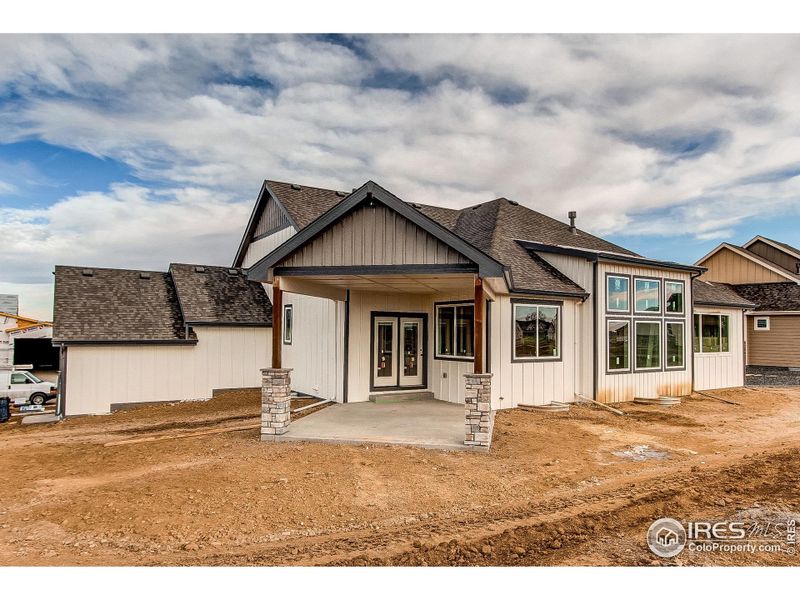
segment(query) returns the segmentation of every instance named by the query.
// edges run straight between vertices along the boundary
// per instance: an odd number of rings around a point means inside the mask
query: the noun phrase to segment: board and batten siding
[[[492,349],[491,353],[492,391],[492,410],[513,408],[521,404],[541,405],[556,402],[573,402],[577,376],[575,346],[576,300],[563,300],[561,315],[561,360],[512,362],[512,346],[514,342],[513,304],[510,296],[497,296],[491,306],[491,327]],[[533,298],[525,298],[534,304],[537,300]]]
[[[210,399],[215,389],[261,387],[261,369],[270,364],[271,354],[271,327],[225,327],[203,326],[194,328],[198,338],[197,345],[71,345],[67,350],[66,415],[109,413],[113,404],[120,404]]]
[[[291,267],[359,266],[425,264],[469,264],[468,259],[396,212],[382,205],[358,208],[334,224],[276,266]]]
[[[593,345],[593,334],[594,328],[592,299],[594,292],[594,263],[584,258],[557,254],[539,252],[538,255],[557,269],[590,294],[590,298],[583,302],[578,302],[575,306],[575,331],[574,348],[576,371],[576,387],[575,392],[588,397],[593,397],[594,373],[593,366],[595,359]]]
[[[655,269],[645,267],[599,262],[598,267],[598,288],[595,293],[597,314],[597,341],[598,379],[596,400],[608,403],[632,401],[636,397],[654,398],[662,395],[675,396],[689,395],[692,391],[691,328],[692,301],[690,276],[686,272]],[[606,274],[618,274],[631,276],[630,303],[632,310],[634,303],[634,277],[662,278],[661,295],[662,315],[623,315],[606,313]],[[661,348],[662,370],[636,372],[633,368],[635,357],[635,331],[633,323],[638,320],[658,320],[662,322],[662,343]],[[632,321],[630,331],[630,355],[631,372],[606,374],[607,363],[607,317]],[[679,320],[684,322],[685,370],[667,370],[663,368],[665,349],[665,339],[663,324],[665,318],[672,321]],[[684,281],[684,316],[664,315],[664,292],[663,279]]]
[[[712,282],[721,282],[733,284],[764,283],[789,281],[788,278],[726,248],[723,248],[701,264],[709,269],[698,278],[702,280]]]
[[[268,233],[277,231],[284,228],[292,226],[285,212],[277,204],[271,197],[266,204],[253,233],[253,239],[261,237]]]
[[[293,329],[291,345],[284,344],[282,348],[282,365],[292,369],[291,377],[293,390],[321,398],[341,402],[343,390],[342,385],[343,335],[342,331],[344,304],[327,299],[286,292],[283,296],[283,304],[293,306]],[[296,233],[294,227],[287,227],[249,244],[243,262],[243,267],[249,268]],[[272,300],[272,285],[265,285],[268,296]]]
[[[709,390],[743,386],[745,378],[744,363],[743,314],[741,309],[705,307],[694,309],[694,314],[728,315],[730,321],[729,332],[729,352],[711,353],[695,352],[694,357],[694,390]]]
[[[800,314],[795,315],[763,315],[769,318],[771,328],[767,331],[754,330],[754,319],[762,315],[752,316],[747,316],[747,346],[748,364],[756,366],[791,367],[800,367],[800,318]]]
[[[748,250],[764,258],[769,261],[777,264],[793,273],[798,273],[798,267],[799,259],[766,243],[759,240],[749,246]]]

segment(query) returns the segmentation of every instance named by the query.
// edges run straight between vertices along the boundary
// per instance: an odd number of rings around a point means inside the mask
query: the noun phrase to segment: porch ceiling
[[[402,274],[380,275],[351,275],[309,275],[300,277],[286,276],[281,278],[287,280],[298,280],[341,289],[361,290],[394,293],[400,292],[405,293],[429,295],[439,293],[446,293],[473,289],[473,275],[455,274]]]

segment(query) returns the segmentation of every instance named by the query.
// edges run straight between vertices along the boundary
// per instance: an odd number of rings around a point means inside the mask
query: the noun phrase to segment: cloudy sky
[[[723,240],[741,243],[758,233],[800,246],[800,36],[298,36],[24,36],[0,35],[0,293],[20,293],[21,312],[45,318],[51,315],[53,265],[60,264],[165,269],[170,261],[230,264],[262,180],[268,178],[348,190],[372,178],[405,200],[459,207],[504,196],[560,219],[577,209],[579,226],[650,257],[693,262]]]

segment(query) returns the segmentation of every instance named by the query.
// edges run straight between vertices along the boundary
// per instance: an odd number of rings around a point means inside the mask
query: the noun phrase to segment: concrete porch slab
[[[346,444],[375,444],[404,445],[443,450],[489,450],[464,445],[465,410],[463,405],[434,400],[423,400],[398,403],[380,404],[365,402],[334,405],[292,422],[286,434],[272,436],[273,441],[307,441]]]

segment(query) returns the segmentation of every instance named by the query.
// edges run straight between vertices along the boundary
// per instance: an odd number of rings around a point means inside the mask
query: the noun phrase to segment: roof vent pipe
[[[573,234],[577,233],[575,222],[577,215],[576,211],[569,211],[568,215],[570,222],[570,230]]]

